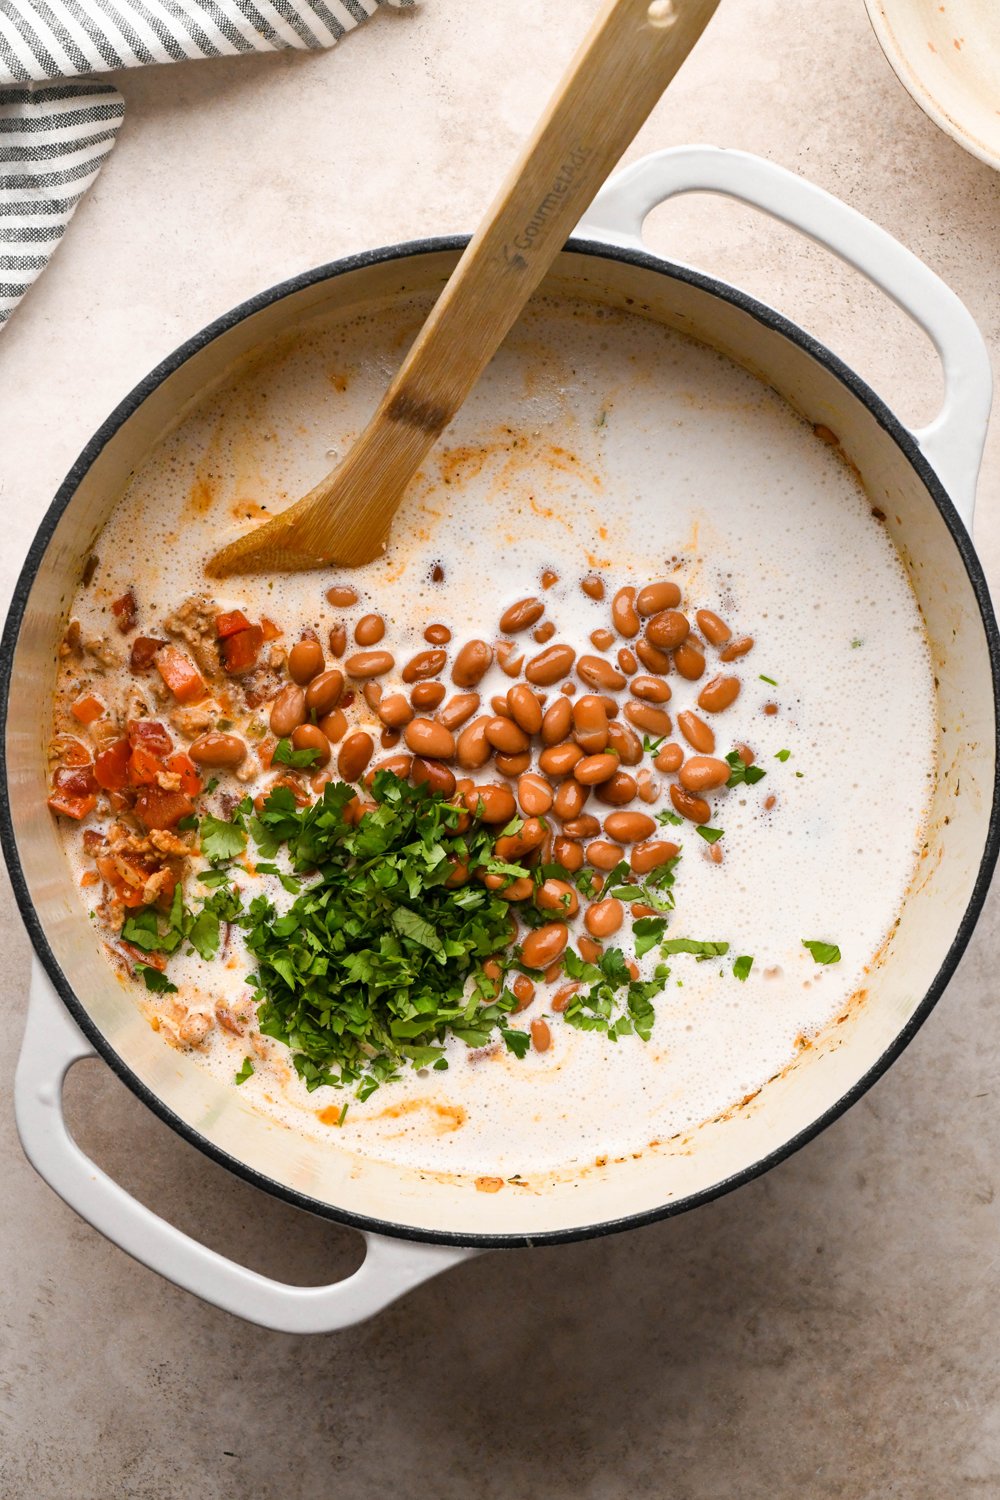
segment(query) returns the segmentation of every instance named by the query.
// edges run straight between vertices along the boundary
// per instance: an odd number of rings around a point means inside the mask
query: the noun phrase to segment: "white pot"
[[[465,240],[434,240],[369,252],[304,275],[238,308],[179,349],[128,397],[87,446],[42,523],[18,585],[4,639],[7,763],[2,832],[15,890],[38,955],[16,1091],[18,1125],[26,1152],[40,1173],[78,1212],[136,1258],[214,1304],[272,1328],[309,1332],[343,1327],[373,1313],[419,1281],[478,1250],[573,1239],[619,1230],[689,1209],[755,1176],[796,1149],[857,1099],[909,1041],[947,984],[977,918],[997,854],[996,729],[999,640],[987,590],[968,532],[990,401],[990,370],[981,337],[963,305],[930,271],[880,229],[805,181],[757,158],[705,147],[660,152],[622,171],[606,186],[554,267],[546,288],[633,309],[691,335],[754,372],[810,421],[833,429],[894,536],[923,609],[939,680],[941,778],[932,811],[925,876],[909,898],[883,960],[872,972],[867,1004],[855,1007],[830,1041],[767,1086],[748,1108],[702,1127],[685,1145],[591,1171],[536,1194],[486,1193],[302,1139],[255,1112],[246,1099],[157,1038],[107,964],[76,892],[47,805],[45,746],[56,649],[81,566],[129,477],[185,405],[237,360],[323,310],[362,306],[444,284]],[[640,237],[644,215],[670,195],[697,190],[728,193],[792,224],[859,268],[925,328],[942,356],[946,390],[940,417],[919,433],[908,430],[852,371],[788,321],[734,289],[646,253]],[[362,1230],[368,1255],[360,1271],[331,1288],[289,1287],[260,1276],[204,1248],[140,1205],[83,1156],[66,1132],[60,1105],[63,1076],[74,1061],[95,1051],[177,1132],[242,1177],[304,1208]]]

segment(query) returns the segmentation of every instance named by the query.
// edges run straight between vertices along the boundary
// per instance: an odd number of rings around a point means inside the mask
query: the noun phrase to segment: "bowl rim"
[[[998,131],[998,143],[995,148],[983,140],[968,127],[946,111],[936,98],[910,55],[900,43],[889,14],[894,0],[865,0],[866,9],[875,36],[897,79],[927,116],[966,151],[996,170],[1000,170],[1000,131]]]
[[[33,903],[17,847],[6,768],[0,780],[0,837],[17,905],[35,951],[63,1004],[97,1053],[131,1092],[185,1141],[245,1181],[298,1208],[353,1229],[414,1242],[491,1249],[565,1243],[600,1237],[666,1220],[724,1196],[789,1158],[851,1108],[899,1057],[927,1019],[953,975],[980,916],[1000,850],[1000,760],[998,756],[985,842],[972,893],[945,957],[919,1005],[888,1047],[835,1103],[772,1152],[705,1189],[650,1209],[584,1225],[547,1231],[488,1233],[427,1229],[352,1212],[313,1198],[256,1170],[213,1143],[176,1114],[164,1100],[140,1080],[91,1019],[53,953]],[[378,264],[442,252],[460,253],[469,242],[469,235],[446,235],[407,241],[352,254],[291,277],[236,305],[178,346],[124,396],[81,451],[42,518],[17,579],[0,643],[0,744],[5,743],[14,656],[31,589],[53,533],[82,480],[109,441],[168,377],[204,348],[254,314],[305,289]],[[956,508],[910,432],[853,368],[785,316],[722,280],[638,249],[573,236],[561,252],[620,262],[678,280],[727,302],[810,355],[862,402],[902,452],[933,499],[960,555],[975,596],[989,651],[996,734],[1000,740],[1000,635],[984,571]]]

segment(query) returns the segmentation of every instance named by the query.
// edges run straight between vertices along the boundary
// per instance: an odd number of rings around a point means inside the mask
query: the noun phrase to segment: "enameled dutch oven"
[[[129,1253],[206,1300],[268,1327],[305,1332],[343,1327],[379,1310],[409,1287],[477,1251],[598,1236],[680,1213],[740,1185],[790,1154],[856,1101],[913,1037],[951,977],[978,915],[997,855],[996,721],[999,654],[994,613],[968,531],[990,402],[990,371],[983,341],[963,304],[922,264],[875,225],[811,185],[772,164],[743,154],[699,147],[665,151],[641,160],[612,178],[553,267],[546,289],[637,311],[713,347],[770,385],[810,422],[832,429],[890,528],[923,609],[939,684],[939,775],[923,869],[871,979],[867,1001],[743,1109],[701,1127],[684,1150],[663,1149],[554,1183],[549,1192],[483,1194],[466,1184],[360,1158],[297,1136],[256,1113],[244,1098],[158,1038],[110,971],[75,891],[46,802],[46,746],[56,647],[84,559],[129,477],[181,410],[225,369],[317,314],[441,287],[459,257],[464,238],[435,239],[367,252],[302,275],[233,310],[175,352],[127,397],[85,448],[43,520],[18,583],[3,642],[6,761],[1,830],[16,894],[37,955],[16,1092],[17,1119],[25,1151],[40,1173],[77,1211]],[[945,398],[940,416],[922,431],[909,431],[851,369],[778,314],[727,285],[647,253],[640,238],[644,218],[658,202],[689,190],[728,194],[780,218],[831,249],[878,284],[930,335],[944,364]],[[137,1203],[83,1155],[65,1130],[60,1103],[63,1077],[74,1061],[96,1052],[165,1121],[208,1155],[264,1190],[364,1233],[367,1256],[358,1272],[333,1287],[293,1288],[262,1277],[201,1246]]]

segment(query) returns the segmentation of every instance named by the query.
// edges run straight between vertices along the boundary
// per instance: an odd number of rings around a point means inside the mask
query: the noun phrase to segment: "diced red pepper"
[[[234,610],[229,612],[219,614],[216,618],[216,629],[218,638],[223,639],[249,628],[250,622],[241,610]]]
[[[116,618],[119,630],[125,635],[136,626],[137,614],[137,603],[133,592],[130,588],[125,594],[111,603],[111,609]]]
[[[167,791],[157,786],[142,787],[138,795],[134,809],[137,816],[147,829],[173,829],[183,818],[193,815],[194,803],[191,797],[180,791]]]
[[[87,725],[104,716],[106,709],[102,701],[94,695],[87,695],[75,701],[71,706],[71,713],[82,725]]]
[[[206,696],[207,690],[206,685],[198,669],[187,655],[174,645],[168,643],[159,650],[155,658],[155,664],[164,682],[178,702],[185,703],[198,702]]]
[[[143,890],[145,881],[149,873],[139,859],[130,859],[126,856],[117,856],[134,869],[141,878],[140,884],[136,885],[125,879],[111,855],[102,855],[95,860],[96,867],[101,876],[118,900],[128,908],[144,905]]]
[[[83,742],[74,736],[68,735],[59,735],[54,738],[51,745],[52,754],[62,765],[71,767],[89,765],[91,760],[90,750]]]
[[[185,752],[177,751],[167,760],[167,770],[180,775],[181,781],[180,790],[190,796],[196,796],[202,789],[202,782],[196,766]]]
[[[140,745],[151,754],[162,758],[173,750],[173,740],[164,725],[158,721],[149,719],[129,720],[127,727],[129,741],[133,749]]]
[[[146,672],[151,668],[157,651],[167,644],[165,640],[141,636],[137,636],[132,643],[130,653],[129,670],[134,674]]]
[[[79,821],[92,811],[96,805],[98,788],[90,764],[85,767],[58,767],[53,776],[53,790],[48,800],[48,806],[55,812]]]
[[[225,671],[231,675],[236,675],[247,671],[256,665],[260,649],[263,643],[263,631],[260,625],[252,625],[247,628],[227,637],[221,644],[222,663]]]
[[[109,791],[120,791],[129,784],[129,759],[132,752],[129,738],[125,735],[97,754],[94,763],[94,777],[100,787]]]
[[[158,756],[152,754],[140,744],[131,753],[128,764],[128,782],[134,786],[147,786],[156,785],[158,773],[166,769],[163,760]]]
[[[260,623],[264,641],[271,641],[277,639],[284,633],[280,627],[272,620],[269,617],[263,616]]]

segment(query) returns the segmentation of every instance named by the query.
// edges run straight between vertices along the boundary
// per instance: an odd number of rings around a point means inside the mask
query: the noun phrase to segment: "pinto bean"
[[[329,713],[320,717],[318,721],[318,725],[331,743],[336,743],[342,739],[347,729],[347,722],[346,717],[342,710],[338,708]]]
[[[547,648],[528,661],[524,674],[528,681],[538,686],[550,686],[566,675],[572,669],[576,654],[573,648],[565,644],[556,644]]]
[[[559,989],[549,1002],[550,1009],[555,1013],[562,1013],[567,1009],[572,998],[581,988],[580,983],[571,983]]]
[[[596,755],[603,752],[608,742],[608,714],[602,698],[591,694],[584,694],[572,705],[573,736],[576,741],[588,755]]]
[[[484,640],[474,639],[465,643],[458,652],[452,666],[452,680],[458,687],[467,688],[476,686],[493,662],[493,649]]]
[[[492,874],[486,876],[484,882],[487,888],[493,891],[502,899],[510,901],[523,901],[532,895],[533,883],[530,877],[519,877],[511,879],[508,875]]]
[[[529,736],[512,720],[498,715],[488,720],[485,731],[487,739],[494,749],[509,755],[518,755],[528,750],[530,743]]]
[[[575,840],[592,838],[600,833],[601,827],[599,820],[590,814],[582,814],[574,819],[567,820],[563,825],[563,835]]]
[[[361,679],[371,679],[385,674],[393,669],[396,661],[389,651],[363,651],[352,655],[345,661],[345,669],[350,676]]]
[[[638,668],[638,664],[634,652],[627,647],[623,647],[618,650],[616,658],[619,669],[626,677],[630,676],[636,672]]]
[[[553,810],[557,818],[563,821],[578,817],[589,796],[589,789],[574,778],[570,777],[561,783],[554,796]]]
[[[613,840],[623,843],[633,843],[648,839],[656,830],[655,820],[647,814],[633,811],[611,813],[606,816],[604,822],[605,833]]]
[[[539,1017],[532,1020],[529,1027],[533,1049],[540,1053],[547,1051],[551,1044],[551,1031],[544,1018]]]
[[[710,644],[717,646],[723,645],[730,640],[732,633],[730,629],[719,616],[712,611],[705,609],[696,611],[696,621],[702,633]]]
[[[347,608],[358,602],[358,592],[352,587],[346,586],[334,586],[327,590],[325,596],[328,602],[335,607]]]
[[[624,908],[622,902],[614,898],[607,898],[591,904],[588,908],[584,918],[585,925],[589,933],[596,938],[604,939],[619,931],[624,921]]]
[[[590,598],[598,601],[603,599],[605,595],[605,586],[603,580],[598,575],[590,574],[582,580],[580,586],[583,592]]]
[[[686,616],[677,611],[669,610],[656,614],[647,621],[645,634],[647,640],[655,647],[662,650],[673,650],[682,644],[690,633],[690,626]]]
[[[410,778],[415,785],[427,784],[433,792],[449,798],[454,792],[456,787],[456,779],[451,769],[440,760],[413,756]]]
[[[671,669],[671,659],[669,654],[652,644],[647,639],[643,638],[635,641],[635,650],[639,660],[648,672],[661,676],[666,675]]]
[[[584,850],[579,841],[560,835],[554,840],[553,849],[553,859],[564,868],[572,873],[576,873],[582,868],[584,861]]]
[[[437,716],[440,723],[450,730],[455,730],[465,723],[479,708],[481,700],[477,693],[455,694],[439,711]]]
[[[698,698],[699,707],[708,712],[722,712],[734,703],[740,692],[741,685],[738,678],[729,676],[719,675],[710,680],[701,691]]]
[[[383,618],[374,612],[361,617],[356,624],[354,632],[355,641],[359,646],[370,647],[382,640],[385,634],[385,623]]]
[[[446,664],[447,654],[443,649],[430,649],[416,653],[404,667],[401,674],[403,682],[409,684],[437,676]]]
[[[450,759],[455,755],[456,745],[455,736],[443,725],[431,719],[419,717],[413,719],[406,727],[404,734],[405,743],[411,752],[426,759]]]
[[[560,744],[548,747],[541,752],[538,759],[539,769],[547,775],[561,777],[569,775],[578,762],[583,759],[583,750],[573,742],[567,741]]]
[[[378,716],[384,725],[393,729],[400,729],[409,723],[414,717],[413,709],[403,693],[395,693],[382,698],[377,710]]]
[[[464,805],[471,814],[486,823],[503,825],[511,821],[517,811],[514,796],[508,787],[497,784],[489,784],[475,787],[465,793],[463,799]]]
[[[342,780],[352,782],[358,779],[367,766],[374,751],[374,742],[371,735],[364,731],[355,731],[344,740],[340,748],[337,761],[338,772]]]
[[[432,681],[424,681],[414,684],[410,694],[410,700],[414,709],[423,711],[436,709],[445,697],[446,690],[442,682]]]
[[[201,766],[234,768],[246,760],[247,746],[243,740],[235,736],[215,731],[210,731],[201,735],[192,742],[188,751],[191,760]]]
[[[485,727],[489,720],[486,715],[475,719],[464,728],[458,737],[457,744],[457,757],[459,765],[465,769],[476,769],[486,764],[492,754],[492,748],[485,735]]]
[[[693,681],[699,679],[703,675],[705,668],[705,659],[700,647],[691,641],[686,641],[674,650],[673,657],[674,664],[678,673],[687,680]]]
[[[490,701],[494,716],[502,717],[510,720],[513,717],[510,712],[506,696],[501,694],[492,696]]]
[[[269,717],[269,724],[272,732],[279,738],[287,737],[297,726],[305,722],[306,716],[306,699],[304,689],[296,684],[289,684],[279,692],[272,704]]]
[[[539,909],[554,912],[564,917],[570,918],[576,915],[579,909],[579,898],[573,886],[561,879],[548,878],[535,891],[535,904]]]
[[[586,847],[586,858],[588,863],[596,868],[606,872],[614,869],[624,856],[624,847],[607,839],[595,839]]]
[[[643,755],[642,744],[638,737],[628,725],[616,722],[610,722],[608,729],[609,748],[616,750],[622,766],[632,766],[640,763]]]
[[[565,740],[569,733],[572,720],[572,706],[565,697],[559,696],[544,713],[541,728],[541,737],[544,745],[551,746]]]
[[[511,717],[524,733],[530,736],[539,732],[542,726],[543,718],[542,705],[537,695],[525,684],[517,684],[508,691],[506,701]]]
[[[615,774],[595,789],[598,800],[607,805],[620,806],[630,802],[636,796],[638,788],[636,779],[627,772],[620,770],[616,770]]]
[[[661,840],[651,840],[635,844],[630,853],[630,867],[635,874],[644,874],[678,856],[680,847],[673,842]]]
[[[670,787],[670,796],[674,809],[679,815],[697,824],[705,824],[709,822],[711,814],[709,804],[703,799],[693,794],[673,783]]]
[[[550,640],[555,633],[555,626],[553,622],[549,621],[544,621],[533,630],[532,635],[533,640],[539,644],[543,644]]]
[[[626,677],[614,668],[606,659],[591,655],[585,655],[580,657],[576,664],[577,675],[590,687],[601,692],[620,691],[626,684]]]
[[[630,700],[625,706],[625,715],[634,726],[653,736],[663,736],[671,733],[672,723],[670,716],[666,711],[651,704]]]
[[[619,634],[629,639],[638,635],[640,628],[639,616],[636,610],[636,590],[630,586],[621,588],[613,597],[611,609],[613,623]]]
[[[346,628],[341,622],[330,627],[328,638],[330,652],[336,658],[341,658],[346,648],[347,640]]]
[[[530,749],[522,752],[509,753],[498,750],[495,755],[495,763],[497,770],[506,776],[513,777],[519,776],[530,768],[532,759]]]
[[[413,758],[409,754],[399,753],[387,757],[379,761],[365,772],[363,779],[366,786],[370,788],[378,771],[382,770],[391,772],[400,778],[405,780],[409,777],[413,762]]]
[[[747,654],[754,647],[754,638],[750,636],[743,636],[730,641],[720,652],[720,660],[726,663],[731,662]]]
[[[594,630],[590,634],[589,639],[596,649],[603,652],[607,652],[614,646],[615,640],[615,636],[613,632],[606,628],[599,628]]]
[[[319,673],[323,671],[324,663],[322,648],[317,640],[310,638],[303,638],[292,647],[288,656],[288,672],[293,681],[300,685],[304,685],[312,680]]]
[[[518,782],[518,798],[522,811],[528,816],[539,816],[545,814],[552,808],[554,797],[552,786],[544,777],[536,773],[527,772],[521,775]]]
[[[307,711],[320,716],[331,711],[340,700],[344,687],[344,677],[342,672],[335,668],[321,671],[311,679],[306,689],[305,699]]]
[[[674,610],[681,601],[681,592],[679,586],[671,580],[660,580],[646,585],[639,591],[635,602],[638,613],[643,616],[651,616],[666,610]]]
[[[379,738],[380,746],[384,749],[390,749],[395,747],[401,740],[401,730],[384,727],[381,732]]]
[[[522,974],[517,974],[512,981],[511,989],[518,1003],[515,1009],[515,1013],[527,1008],[533,1001],[535,994],[535,986],[527,976]]]
[[[330,743],[320,728],[313,724],[302,724],[292,732],[291,743],[294,750],[311,750],[316,752],[316,759],[312,762],[313,768],[320,769],[329,762],[331,755]]]
[[[585,785],[592,786],[606,781],[617,773],[619,764],[617,755],[607,754],[597,754],[583,757],[573,768],[574,779]]]
[[[534,969],[545,969],[557,959],[561,957],[565,949],[568,935],[566,925],[559,922],[553,922],[534,929],[527,936],[522,944],[521,953],[522,961],[526,967]]]
[[[382,699],[383,691],[382,685],[372,679],[364,683],[363,690],[363,696],[366,703],[373,712],[377,710]]]
[[[443,624],[435,623],[428,626],[423,632],[424,638],[430,645],[438,647],[449,643],[452,638],[452,631]]]
[[[501,632],[506,635],[518,633],[531,627],[539,620],[544,612],[544,603],[535,597],[527,597],[512,604],[501,615],[499,623]]]
[[[671,697],[671,689],[668,683],[657,677],[649,675],[639,675],[634,677],[629,686],[630,690],[635,697],[645,701],[660,704],[667,702]]]
[[[675,742],[663,746],[654,758],[653,763],[657,770],[669,773],[677,771],[684,760],[684,752],[681,746]]]
[[[689,792],[703,792],[724,786],[731,773],[731,769],[726,761],[712,757],[696,755],[688,759],[680,769],[679,778],[682,786]]]
[[[715,748],[715,735],[711,727],[697,715],[691,711],[686,710],[678,714],[678,727],[694,750],[702,754],[711,754]]]

